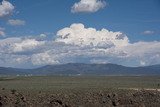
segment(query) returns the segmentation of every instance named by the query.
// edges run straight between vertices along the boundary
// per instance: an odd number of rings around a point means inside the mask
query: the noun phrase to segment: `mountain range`
[[[0,67],[0,75],[106,75],[129,76],[139,76],[144,75],[149,76],[160,75],[160,65],[156,65],[140,67],[129,67],[113,64],[92,64],[74,63],[68,63],[70,64],[54,65],[49,65],[38,68],[32,69],[24,69],[12,68]]]

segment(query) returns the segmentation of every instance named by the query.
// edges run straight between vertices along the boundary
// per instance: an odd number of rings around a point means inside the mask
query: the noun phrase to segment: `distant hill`
[[[125,75],[129,76],[136,75],[160,75],[160,65],[147,66],[143,67],[127,67],[119,65],[113,64],[92,64],[74,63],[68,63],[70,64],[54,65],[49,65],[42,67],[34,69],[24,69],[8,68],[0,67],[0,75],[30,75],[28,74],[37,75]]]
[[[28,71],[30,70],[24,69],[10,68],[5,67],[7,68],[3,67],[0,67],[0,75],[16,75],[20,74],[21,75],[30,74],[32,72]]]

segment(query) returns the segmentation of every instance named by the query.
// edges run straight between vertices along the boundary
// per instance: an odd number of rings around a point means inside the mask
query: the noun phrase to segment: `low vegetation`
[[[149,77],[144,77],[136,76],[132,77],[116,76],[41,76],[37,77],[0,77],[0,107],[78,107],[76,106],[83,107],[110,107],[114,106],[137,107],[160,107],[160,93],[158,89],[160,88],[159,83],[160,85],[160,77],[151,76]]]

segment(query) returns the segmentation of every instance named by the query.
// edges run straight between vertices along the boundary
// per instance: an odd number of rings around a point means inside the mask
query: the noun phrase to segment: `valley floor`
[[[121,76],[69,76],[71,77],[66,76],[41,76],[37,77],[0,77],[0,107],[115,107],[113,106],[121,107],[160,107],[160,77],[145,77],[135,76],[133,77]]]

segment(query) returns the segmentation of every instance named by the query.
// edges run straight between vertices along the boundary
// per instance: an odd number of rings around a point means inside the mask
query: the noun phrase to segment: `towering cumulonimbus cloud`
[[[90,13],[96,12],[101,9],[105,7],[106,6],[106,2],[101,0],[80,0],[79,2],[74,4],[71,9],[72,14],[73,13],[77,13],[81,12]]]
[[[106,48],[114,46],[116,47],[120,47],[125,46],[129,44],[129,40],[127,36],[124,34],[120,32],[113,32],[106,29],[98,30],[97,30],[93,28],[85,28],[83,24],[72,24],[71,26],[63,29],[57,32],[58,38],[55,40],[58,42],[63,42],[67,44],[71,44],[81,46],[92,46],[97,47],[97,46]]]
[[[14,10],[14,6],[9,2],[5,0],[3,0],[1,4],[0,5],[0,18],[3,17],[10,15],[13,11]]]

